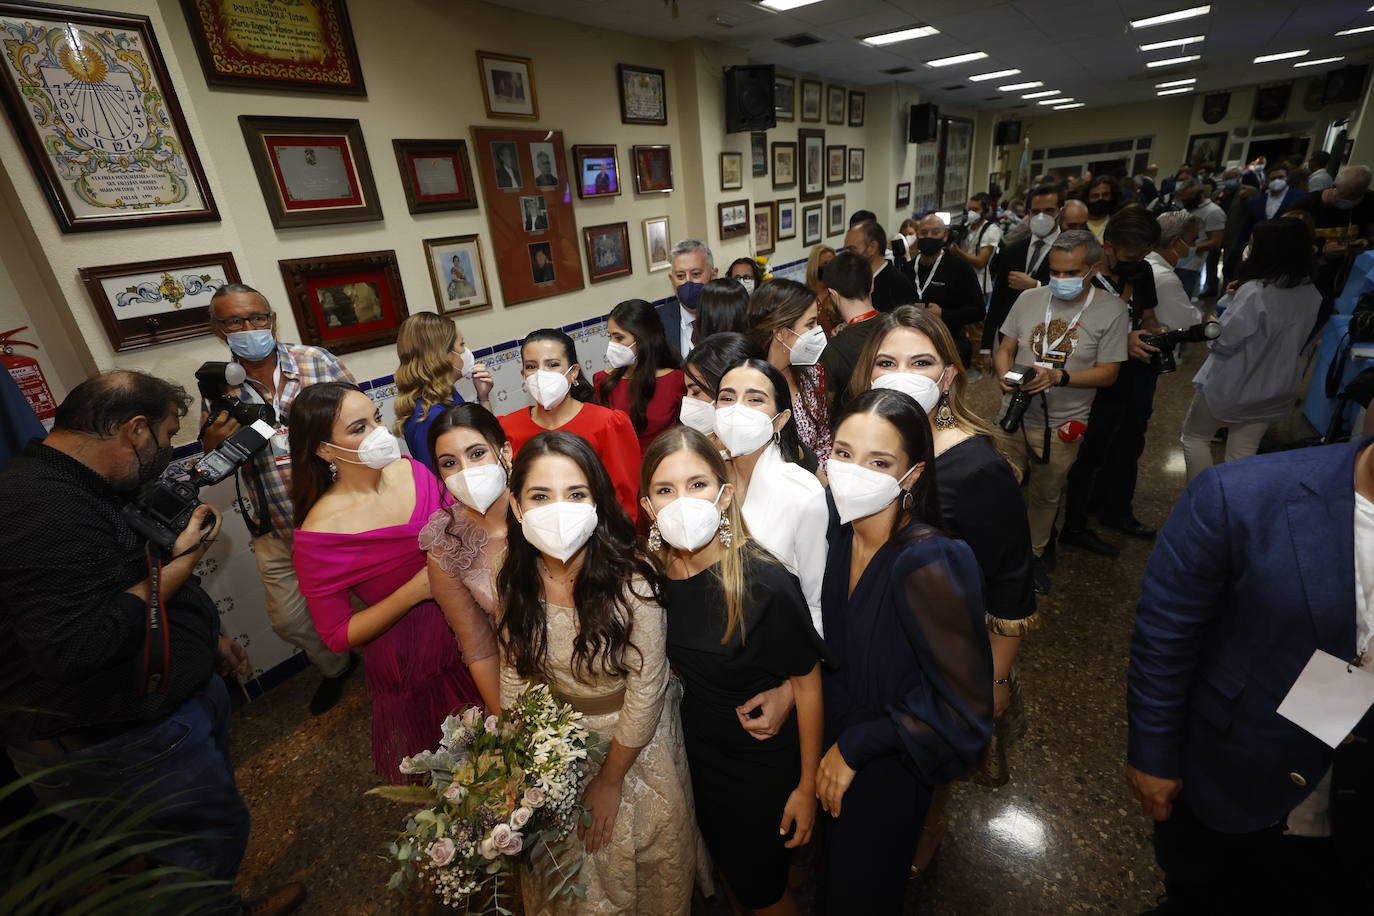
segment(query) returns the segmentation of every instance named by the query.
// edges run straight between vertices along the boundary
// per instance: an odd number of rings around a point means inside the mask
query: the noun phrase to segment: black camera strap
[[[1036,457],[1032,451],[1032,460],[1036,463],[1042,465],[1048,465],[1052,438],[1049,425],[1048,406],[1046,394],[1043,390],[1039,394],[1041,405],[1045,415],[1043,449],[1040,457]],[[1025,428],[1024,415],[1021,424],[1021,429],[1028,451],[1031,451],[1028,435]]]
[[[253,474],[252,481],[259,517],[255,520],[249,510],[250,502],[244,498],[240,484],[241,468],[234,476],[237,503],[251,537],[256,538],[271,532],[272,528],[270,514],[264,485],[259,474]]]
[[[166,612],[161,593],[161,583],[163,564],[155,546],[150,542],[146,551],[149,571],[150,595],[146,610],[145,640],[143,654],[143,690],[145,694],[166,692],[167,687],[167,677],[170,664],[170,638],[166,624]]]

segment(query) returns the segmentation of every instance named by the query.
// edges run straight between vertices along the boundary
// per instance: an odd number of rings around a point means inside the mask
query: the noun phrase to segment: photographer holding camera
[[[1034,562],[1033,576],[1037,592],[1044,594],[1050,590],[1049,570],[1044,557],[1057,516],[1067,475],[1077,456],[1097,389],[1113,384],[1126,357],[1130,319],[1127,305],[1118,297],[1091,284],[1094,268],[1103,257],[1103,248],[1091,232],[1078,230],[1062,232],[1049,251],[1050,277],[1049,285],[1028,290],[1019,295],[1002,327],[1003,336],[993,360],[1005,396],[1001,438],[1003,454],[1024,456],[1021,466],[1032,465],[1026,496]]]
[[[54,430],[43,440],[34,440],[0,475],[0,580],[6,584],[0,611],[0,721],[9,754],[21,775],[64,766],[30,785],[47,806],[78,799],[138,797],[138,807],[157,803],[146,826],[186,838],[148,856],[232,882],[246,846],[250,820],[227,757],[230,699],[221,675],[248,673],[246,651],[220,632],[217,608],[192,571],[219,532],[220,518],[207,506],[196,507],[165,558],[130,527],[125,514],[133,494],[169,466],[174,438],[191,400],[182,387],[139,372],[115,370],[84,381],[57,407]],[[82,804],[64,809],[63,816],[95,827],[107,811],[100,805]],[[274,895],[279,898],[262,912],[288,912],[304,895],[297,884]]]
[[[276,315],[263,295],[248,285],[233,283],[217,289],[209,305],[214,334],[226,343],[247,379],[226,389],[241,401],[238,420],[219,398],[202,415],[201,443],[209,453],[241,427],[240,421],[264,404],[271,408],[275,430],[268,446],[242,467],[242,477],[257,517],[256,523],[244,515],[254,536],[253,551],[264,587],[268,619],[278,636],[301,649],[324,677],[309,703],[312,716],[326,712],[339,701],[347,677],[357,665],[349,652],[337,653],[326,648],[316,630],[292,565],[293,512],[289,494],[291,467],[286,427],[293,398],[306,386],[327,381],[354,381],[338,359],[323,349],[281,342],[276,337]]]

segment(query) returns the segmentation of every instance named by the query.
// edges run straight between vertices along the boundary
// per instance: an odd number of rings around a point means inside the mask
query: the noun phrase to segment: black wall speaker
[[[939,111],[938,106],[932,103],[923,104],[910,106],[908,141],[914,143],[927,142],[935,139],[937,135]]]
[[[1022,122],[1018,120],[1006,120],[998,123],[996,127],[995,145],[1013,145],[1021,142]]]
[[[777,126],[774,105],[774,68],[771,64],[728,67],[725,72],[725,97],[726,129],[727,133],[761,130]]]

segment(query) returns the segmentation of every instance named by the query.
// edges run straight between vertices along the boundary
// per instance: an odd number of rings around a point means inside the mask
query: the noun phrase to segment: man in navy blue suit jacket
[[[1374,713],[1368,713],[1336,750],[1276,712],[1315,650],[1374,667],[1374,606],[1374,437],[1362,442],[1259,456],[1210,468],[1190,484],[1161,533],[1147,567],[1134,628],[1128,683],[1128,778],[1147,814],[1155,818],[1155,854],[1164,873],[1168,902],[1155,913],[1317,912],[1322,903],[1351,902],[1374,889]],[[1370,896],[1358,904],[1368,912]]]
[[[1292,209],[1297,202],[1306,196],[1307,192],[1295,189],[1289,186],[1288,181],[1289,176],[1287,168],[1281,164],[1275,164],[1267,173],[1267,183],[1265,189],[1251,201],[1245,215],[1245,222],[1240,232],[1235,236],[1237,248],[1243,250],[1250,238],[1255,225],[1267,219],[1277,218]]]
[[[677,356],[684,358],[691,352],[700,295],[705,284],[716,278],[717,273],[710,248],[696,239],[684,239],[675,244],[670,253],[670,278],[675,298],[656,306],[669,345]]]

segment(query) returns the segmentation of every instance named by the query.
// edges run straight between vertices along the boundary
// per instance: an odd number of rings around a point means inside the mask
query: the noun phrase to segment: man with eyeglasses
[[[246,284],[232,283],[218,289],[209,303],[211,323],[215,335],[226,343],[248,378],[229,392],[246,402],[272,404],[277,418],[277,429],[269,445],[243,466],[243,479],[258,520],[248,524],[254,533],[253,550],[264,587],[268,617],[276,634],[302,650],[325,678],[310,701],[311,714],[318,715],[333,707],[341,697],[345,680],[357,665],[350,653],[334,653],[323,645],[300,591],[292,562],[293,512],[289,494],[291,468],[287,432],[291,402],[304,387],[324,381],[355,381],[335,356],[320,348],[278,341],[275,314],[262,294]],[[201,444],[208,453],[239,429],[239,424],[224,411],[213,417],[202,414]]]

